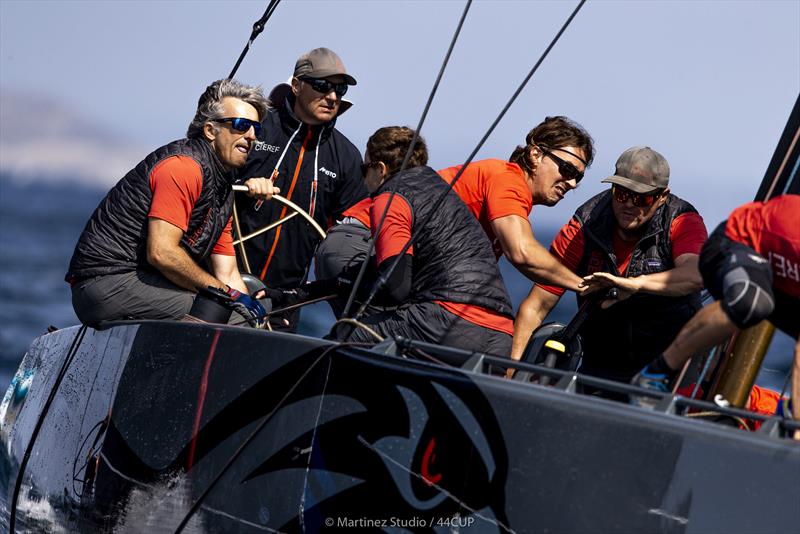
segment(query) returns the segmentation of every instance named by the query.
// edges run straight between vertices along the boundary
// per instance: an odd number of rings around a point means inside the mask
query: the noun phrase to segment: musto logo
[[[319,169],[319,171],[328,176],[331,178],[335,179],[337,177],[336,173],[327,169],[324,166]]]

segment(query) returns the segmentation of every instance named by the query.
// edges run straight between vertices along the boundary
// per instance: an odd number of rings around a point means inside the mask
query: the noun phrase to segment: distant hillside
[[[54,182],[66,179],[97,185],[107,186],[114,183],[147,153],[146,149],[126,141],[120,134],[85,119],[80,111],[73,109],[51,98],[17,92],[3,88],[0,92],[0,172],[12,176],[19,181],[45,181]]]

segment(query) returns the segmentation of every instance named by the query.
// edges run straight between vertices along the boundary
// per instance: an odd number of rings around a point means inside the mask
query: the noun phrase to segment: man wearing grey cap
[[[263,176],[272,177],[275,190],[304,209],[325,229],[333,221],[341,218],[344,211],[368,195],[361,176],[362,158],[357,148],[334,127],[337,118],[352,105],[343,99],[349,87],[356,84],[355,78],[348,74],[340,57],[328,48],[316,48],[304,54],[297,60],[290,84],[279,84],[270,94],[271,108],[262,122],[262,129],[240,177]],[[249,271],[272,288],[296,288],[305,281],[312,256],[320,238],[313,228],[299,216],[245,242],[246,262]],[[242,197],[237,199],[242,235],[247,235],[288,216],[286,207],[273,201],[261,202]],[[272,326],[296,331],[300,311],[276,321]]]
[[[553,241],[551,251],[564,265],[583,278],[587,286],[618,287],[620,296],[616,303],[606,303],[592,312],[580,330],[584,352],[580,372],[618,381],[628,381],[646,364],[667,347],[678,332],[700,307],[699,292],[703,284],[697,267],[700,249],[708,236],[703,221],[692,205],[669,192],[669,165],[663,156],[649,147],[634,147],[625,151],[617,161],[614,175],[602,181],[613,185],[611,189],[595,196],[582,205]],[[516,321],[512,357],[520,359],[533,330],[538,327],[563,294],[564,288],[537,284],[521,306]]]

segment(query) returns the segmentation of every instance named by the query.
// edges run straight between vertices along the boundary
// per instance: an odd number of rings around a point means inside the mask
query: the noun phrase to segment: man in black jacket
[[[328,48],[316,48],[297,59],[290,87],[284,84],[275,88],[270,96],[272,107],[262,121],[262,130],[246,164],[239,175],[244,179],[254,176],[269,176],[284,196],[306,210],[325,229],[347,209],[368,195],[361,176],[361,156],[356,147],[334,127],[337,117],[351,106],[342,99],[350,85],[355,85],[356,81],[346,70],[340,58]],[[313,254],[321,236],[301,217],[294,217],[283,224],[245,242],[245,267],[272,288],[296,288],[305,281]],[[241,232],[245,236],[289,215],[287,208],[276,202],[263,202],[253,199],[239,199],[238,208],[241,221]],[[299,310],[273,323],[273,328],[297,331]]]
[[[66,277],[72,288],[72,302],[77,316],[85,324],[94,325],[102,321],[126,319],[179,319],[192,308],[197,291],[211,287],[228,293],[232,306],[254,325],[263,320],[265,312],[259,303],[248,296],[237,265],[231,232],[233,169],[243,166],[260,126],[259,120],[266,114],[266,101],[259,88],[244,85],[234,80],[218,80],[210,85],[199,99],[196,114],[188,129],[186,138],[168,144],[154,151],[122,178],[101,202],[88,222],[75,248]],[[249,195],[266,199],[276,192],[268,178],[250,178],[246,183]]]
[[[621,302],[593,311],[580,330],[585,351],[580,372],[618,381],[628,381],[645,364],[668,345],[681,328],[700,307],[699,292],[703,284],[697,267],[700,250],[707,237],[703,220],[690,204],[669,192],[669,165],[662,155],[648,147],[634,147],[625,151],[617,161],[614,175],[602,181],[612,183],[612,188],[594,197],[581,206],[552,242],[551,252],[590,287],[618,287]],[[533,330],[538,327],[565,291],[557,286],[536,285],[520,307],[514,327],[513,359],[520,359]]]

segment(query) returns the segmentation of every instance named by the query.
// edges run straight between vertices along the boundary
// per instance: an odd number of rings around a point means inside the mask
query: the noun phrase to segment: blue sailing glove
[[[267,317],[267,311],[260,302],[252,297],[233,288],[228,288],[227,293],[231,300],[231,306],[234,310],[245,318],[252,327],[261,329],[266,325]]]

